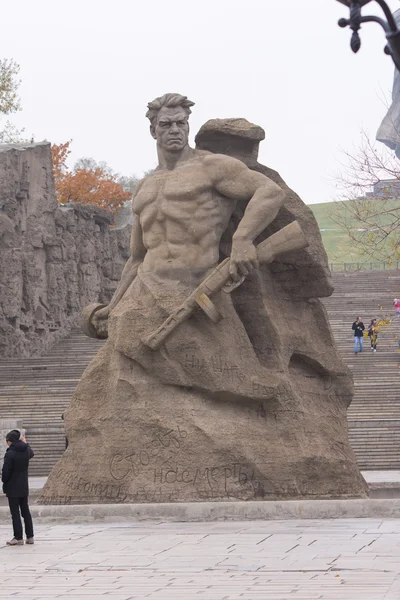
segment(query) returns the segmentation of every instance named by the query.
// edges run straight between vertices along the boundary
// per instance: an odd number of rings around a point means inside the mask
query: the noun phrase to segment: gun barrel
[[[271,261],[271,253],[274,258],[288,252],[300,250],[306,248],[309,244],[298,222],[294,221],[269,237],[257,246],[257,250],[258,258],[261,263],[267,260]]]

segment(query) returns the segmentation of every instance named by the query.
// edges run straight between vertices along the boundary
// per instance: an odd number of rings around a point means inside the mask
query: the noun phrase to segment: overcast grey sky
[[[155,144],[149,133],[145,114],[147,102],[166,92],[180,92],[196,102],[191,119],[191,139],[206,120],[217,117],[244,117],[266,129],[266,140],[261,144],[260,161],[276,169],[307,203],[329,201],[336,195],[332,175],[337,171],[341,148],[350,149],[357,143],[361,127],[374,135],[385,113],[384,98],[390,99],[393,71],[392,60],[383,54],[384,34],[376,24],[365,24],[362,31],[362,50],[354,56],[349,49],[350,32],[337,27],[338,17],[347,16],[348,10],[335,0],[93,0],[69,0],[65,4],[49,0],[20,0],[2,4],[1,15],[0,58],[13,57],[21,66],[23,111],[11,120],[17,125],[25,127],[28,134],[34,133],[37,141],[44,139],[59,143],[72,138],[73,161],[84,155],[107,161],[117,172],[139,174],[156,165]],[[387,0],[393,11],[400,7],[398,0]],[[378,8],[367,11],[380,14]]]

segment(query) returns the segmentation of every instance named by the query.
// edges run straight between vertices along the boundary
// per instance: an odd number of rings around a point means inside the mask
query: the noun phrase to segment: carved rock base
[[[113,349],[108,341],[84,374],[65,418],[69,439],[69,448],[54,468],[42,493],[40,503],[117,503],[240,500],[262,500],[308,498],[331,498],[366,497],[367,487],[359,471],[348,441],[345,408],[333,402],[321,377],[310,384],[310,370],[294,360],[291,370],[291,385],[284,382],[273,398],[262,399],[263,390],[259,390],[260,400],[248,402],[242,398],[160,384],[136,363]],[[299,396],[303,397],[301,407],[295,412],[286,410],[293,401],[299,406]],[[306,386],[312,392],[307,398],[304,392]]]

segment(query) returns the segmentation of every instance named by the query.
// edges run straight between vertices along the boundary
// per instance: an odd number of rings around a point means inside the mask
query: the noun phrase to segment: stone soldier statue
[[[261,172],[260,166],[248,167],[243,158],[188,146],[188,118],[194,103],[179,94],[166,94],[148,104],[151,136],[156,140],[159,166],[139,184],[134,198],[131,254],[113,298],[107,306],[95,305],[84,310],[84,328],[91,336],[109,338],[83,375],[65,417],[69,448],[52,472],[42,494],[42,501],[135,502],[347,496],[365,496],[366,489],[347,439],[346,410],[352,395],[351,379],[336,350],[323,306],[316,297],[332,293],[326,261],[316,222],[298,198]],[[249,147],[255,127],[242,120],[228,120],[229,135]],[[294,219],[299,208],[306,237]],[[219,144],[225,138],[222,130],[215,134]],[[289,251],[288,263],[277,259]],[[287,293],[295,284],[297,298]]]
[[[188,118],[194,103],[179,94],[166,94],[151,102],[146,116],[150,119],[150,131],[156,141],[159,165],[155,171],[141,182],[135,195],[133,206],[135,218],[132,231],[131,256],[123,272],[120,284],[109,305],[96,313],[95,319],[101,329],[101,319],[106,319],[116,307],[138,274],[153,286],[153,279],[161,279],[163,288],[162,294],[166,295],[165,284],[172,288],[172,295],[176,296],[176,287],[185,282],[191,286],[197,286],[218,263],[220,238],[227,228],[237,200],[249,200],[248,206],[233,238],[230,266],[230,274],[235,281],[240,275],[246,276],[259,266],[254,241],[261,232],[273,221],[282,205],[285,194],[276,184],[261,174],[250,170],[239,160],[226,156],[193,149],[188,145],[189,127]]]

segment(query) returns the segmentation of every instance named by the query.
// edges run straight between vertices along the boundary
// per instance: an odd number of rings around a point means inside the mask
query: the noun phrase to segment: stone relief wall
[[[130,227],[112,228],[113,215],[107,211],[88,205],[59,206],[55,197],[50,148],[50,143],[21,145],[0,145],[0,357],[16,357],[40,355],[59,338],[65,335],[72,326],[77,326],[80,309],[93,301],[107,302],[114,292],[129,254]]]

